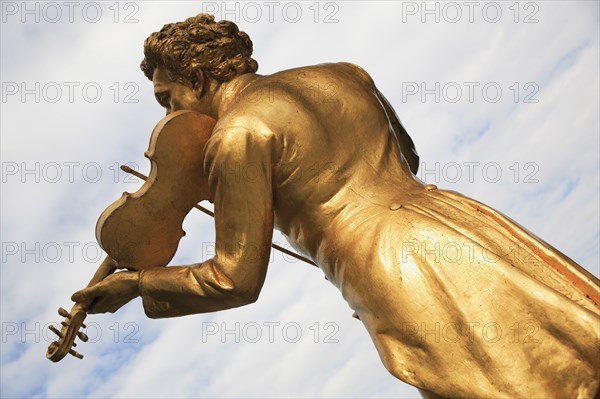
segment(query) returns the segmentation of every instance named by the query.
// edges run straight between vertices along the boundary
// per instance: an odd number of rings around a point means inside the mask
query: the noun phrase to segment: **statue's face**
[[[154,70],[153,77],[154,91],[155,97],[161,106],[165,107],[167,115],[178,110],[192,110],[203,113],[207,113],[204,104],[198,100],[195,90],[188,86],[171,80],[166,70],[162,67],[158,67]]]

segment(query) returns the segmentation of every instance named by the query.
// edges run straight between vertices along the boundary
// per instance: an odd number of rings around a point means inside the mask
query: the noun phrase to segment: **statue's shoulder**
[[[286,124],[290,117],[321,118],[323,113],[332,112],[332,108],[338,107],[340,101],[355,101],[355,99],[364,97],[362,93],[372,92],[373,81],[369,74],[359,66],[348,62],[337,62],[298,67],[280,71],[269,75],[258,75],[237,94],[223,119],[234,124],[245,125],[250,118],[255,126],[257,118],[270,126],[279,122]],[[298,108],[302,108],[303,112],[298,115]]]
[[[262,77],[261,82],[271,84],[281,84],[292,83],[301,84],[303,81],[309,84],[317,80],[326,79],[330,81],[350,81],[359,82],[368,86],[374,85],[373,79],[363,68],[355,64],[347,62],[337,62],[335,63],[325,63],[288,69],[268,75]]]
[[[339,65],[340,68],[347,70],[349,74],[358,79],[371,86],[373,86],[374,82],[372,78],[368,73],[368,72],[358,65],[352,63],[346,62],[340,62],[333,65]]]

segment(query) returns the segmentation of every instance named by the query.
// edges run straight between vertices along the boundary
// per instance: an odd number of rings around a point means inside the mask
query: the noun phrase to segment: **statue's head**
[[[148,79],[153,80],[157,69],[164,71],[172,81],[189,87],[194,90],[198,99],[202,96],[211,83],[218,84],[229,81],[242,74],[256,72],[258,65],[256,61],[251,58],[253,48],[252,42],[246,33],[240,31],[235,23],[228,21],[215,22],[214,17],[208,14],[199,14],[182,22],[166,24],[159,32],[154,32],[144,42],[144,53],[145,57],[141,64],[141,68]]]

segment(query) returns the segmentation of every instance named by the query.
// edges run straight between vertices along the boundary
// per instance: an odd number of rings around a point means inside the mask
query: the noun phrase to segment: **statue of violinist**
[[[415,175],[419,162],[413,144],[388,102],[365,71],[350,63],[325,64],[288,70],[269,75],[258,75],[250,38],[230,21],[215,22],[213,17],[204,13],[180,23],[168,24],[145,40],[142,70],[153,82],[156,99],[169,113],[179,110],[195,110],[218,121],[204,149],[205,198],[215,203],[216,255],[203,263],[118,272],[72,295],[74,302],[97,299],[90,313],[113,312],[138,295],[149,318],[174,317],[238,307],[256,301],[266,276],[273,228],[279,229],[299,251],[311,258],[338,289],[368,331],[386,368],[396,377],[421,389],[425,397],[528,397],[593,398],[599,388],[600,314],[599,281],[570,259],[496,210],[463,195],[424,184]],[[457,339],[439,341],[418,331],[423,325],[431,329],[433,322],[450,329],[446,335]],[[507,332],[514,326],[528,324],[532,331],[482,335],[481,328],[490,322]]]

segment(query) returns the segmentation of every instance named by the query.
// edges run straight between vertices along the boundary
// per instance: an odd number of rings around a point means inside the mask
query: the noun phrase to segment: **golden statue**
[[[411,140],[388,102],[365,71],[350,63],[325,64],[288,70],[269,75],[258,75],[249,37],[230,21],[215,22],[213,16],[202,14],[180,23],[168,24],[145,41],[142,71],[153,81],[156,98],[169,114],[183,110],[197,111],[218,121],[200,156],[205,182],[189,181],[190,186],[204,187],[201,197],[215,203],[216,256],[200,264],[148,268],[114,273],[71,296],[78,304],[98,298],[89,313],[114,312],[134,297],[141,296],[147,317],[162,318],[217,311],[256,302],[265,278],[274,226],[282,232],[298,251],[315,262],[338,289],[368,331],[386,368],[396,377],[420,389],[426,397],[484,397],[591,398],[598,394],[600,365],[600,281],[570,259],[496,210],[458,193],[426,185],[415,177],[419,160]]]

